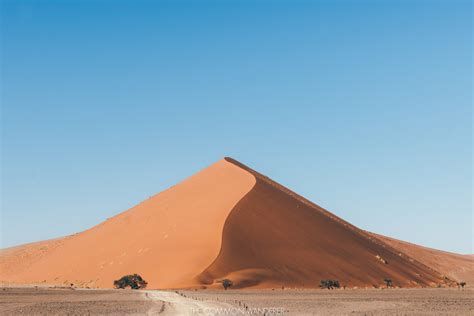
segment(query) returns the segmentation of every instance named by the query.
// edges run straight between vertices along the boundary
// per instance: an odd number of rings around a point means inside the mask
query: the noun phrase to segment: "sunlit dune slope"
[[[205,269],[217,255],[220,248],[223,225],[232,208],[255,185],[255,179],[252,175],[231,163],[223,159],[179,184],[100,224],[87,231],[60,240],[58,246],[50,247],[49,242],[22,246],[3,250],[0,256],[0,281],[20,283],[37,283],[44,282],[50,284],[73,283],[77,285],[96,287],[112,287],[112,281],[128,273],[140,273],[148,282],[150,287],[176,287],[189,285],[190,280]]]

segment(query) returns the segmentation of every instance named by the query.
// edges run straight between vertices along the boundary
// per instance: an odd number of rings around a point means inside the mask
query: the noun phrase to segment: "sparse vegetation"
[[[124,276],[120,279],[114,281],[114,287],[118,289],[124,289],[128,287],[132,289],[141,289],[146,288],[147,284],[147,283],[141,276],[137,274],[132,274],[134,275],[128,275]]]
[[[225,279],[221,281],[222,284],[225,290],[226,290],[233,285],[233,282],[232,281],[228,279]]]
[[[466,284],[466,282],[462,282],[458,283],[461,288],[463,289]]]
[[[338,280],[333,280],[327,279],[329,280],[321,280],[320,283],[320,287],[323,288],[329,289],[340,288],[340,285]]]
[[[389,288],[393,287],[393,284],[391,279],[385,278],[384,281],[386,285],[387,288]]]

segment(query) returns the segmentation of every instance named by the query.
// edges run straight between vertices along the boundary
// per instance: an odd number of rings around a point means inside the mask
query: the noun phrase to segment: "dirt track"
[[[149,311],[149,315],[184,315],[215,314],[220,312],[224,313],[224,311],[231,312],[235,309],[232,304],[214,300],[202,300],[194,299],[182,293],[178,294],[172,291],[146,291],[147,298],[155,300],[162,307],[158,310],[155,308]]]

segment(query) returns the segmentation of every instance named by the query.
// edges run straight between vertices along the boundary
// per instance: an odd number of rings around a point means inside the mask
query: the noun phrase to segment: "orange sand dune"
[[[395,286],[411,287],[418,286],[435,286],[442,283],[451,284],[430,262],[411,254],[395,245],[355,227],[291,191],[230,158],[225,158],[179,184],[84,232],[63,238],[4,249],[0,253],[0,281],[4,283],[29,283],[64,284],[104,288],[112,287],[113,281],[126,274],[139,273],[148,281],[150,288],[171,288],[205,286],[218,286],[218,281],[224,278],[231,278],[237,287],[273,287],[277,286],[316,287],[321,279],[329,278],[338,279],[343,285],[364,287],[381,286],[384,278],[391,278]]]
[[[148,281],[151,288],[179,287],[189,285],[190,280],[205,269],[219,253],[223,225],[232,208],[255,184],[255,177],[225,160],[222,160],[181,183],[102,223],[87,231],[60,240],[61,244],[50,251],[43,248],[42,243],[22,246],[3,250],[0,256],[0,281],[20,283],[37,283],[44,282],[50,284],[73,283],[78,285],[103,288],[112,287],[113,281],[126,274],[139,273]]]
[[[215,279],[227,277],[239,280],[242,286],[260,285],[265,286],[301,286],[314,287],[322,279],[338,279],[342,284],[350,286],[381,286],[385,278],[391,278],[396,286],[428,286],[443,282],[440,274],[419,262],[409,260],[408,256],[401,256],[388,246],[364,232],[282,186],[235,161],[228,159],[254,175],[257,180],[255,187],[235,206],[226,222],[223,233],[223,244],[218,257],[200,276],[200,282],[210,283]],[[388,264],[380,261],[385,260]]]

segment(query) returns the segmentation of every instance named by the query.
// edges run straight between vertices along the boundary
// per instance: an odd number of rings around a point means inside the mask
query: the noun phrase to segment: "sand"
[[[142,315],[147,313],[151,310],[160,309],[162,304],[146,297],[144,293],[128,290],[76,290],[68,289],[30,288],[0,288],[0,315],[99,315]]]
[[[7,315],[114,315],[233,315],[269,315],[414,315],[470,315],[474,307],[474,290],[438,289],[338,290],[304,290],[300,289],[252,290],[215,290],[181,291],[177,294],[173,291],[94,290],[48,289],[18,288],[10,289],[0,289],[0,315]]]
[[[226,310],[230,311],[234,308],[231,304],[217,300],[201,300],[193,299],[176,291],[160,291],[154,290],[152,291],[146,291],[146,297],[161,305],[160,310],[152,309],[148,311],[149,315],[159,314],[160,315],[188,315],[213,314],[215,310],[217,312]]]
[[[452,256],[437,256],[438,265],[427,259],[428,255],[419,255],[417,248],[408,248],[357,228],[317,205],[233,159],[225,158],[180,183],[126,211],[86,231],[62,238],[5,249],[0,252],[0,281],[4,284],[73,284],[80,287],[111,288],[114,280],[126,274],[138,273],[147,280],[150,289],[183,288],[219,288],[222,278],[230,278],[234,283],[234,288],[317,287],[321,279],[338,279],[342,285],[349,287],[382,287],[384,278],[391,278],[395,287],[422,287],[453,286],[457,274],[447,274],[443,267],[457,265]],[[472,277],[472,270],[466,270],[468,275]]]
[[[233,160],[229,160],[255,176],[257,180],[256,185],[233,209],[226,222],[223,233],[223,244],[218,257],[201,276],[203,284],[217,279],[228,278],[235,281],[237,287],[257,286],[262,287],[273,287],[290,286],[315,288],[321,279],[338,279],[342,285],[350,287],[379,287],[384,286],[384,278],[390,278],[395,286],[405,287],[422,286],[434,286],[443,282],[443,276],[415,260],[409,260],[408,256],[400,256],[390,247],[357,228],[268,178]]]
[[[386,289],[330,290],[287,289],[263,290],[219,290],[179,291],[188,297],[200,301],[216,301],[229,303],[240,309],[243,308],[247,311],[262,311],[266,310],[268,315],[278,315],[278,313],[271,314],[268,311],[283,311],[283,315],[471,315],[474,308],[474,290],[426,288],[422,289]]]
[[[55,241],[59,246],[51,247],[51,242],[42,243],[17,247],[3,251],[0,255],[0,280],[4,282],[28,283],[65,284],[73,283],[78,286],[110,288],[115,280],[126,274],[138,273],[147,280],[150,288],[164,288],[186,286],[215,259],[220,250],[222,230],[226,218],[239,199],[249,191],[255,183],[255,179],[249,173],[224,160],[222,160],[177,185],[102,223],[87,231]]]
[[[417,245],[380,235],[372,234],[374,236],[380,239],[391,246],[405,253],[411,257],[426,265],[431,267],[446,276],[454,280],[467,282],[467,286],[470,287],[474,286],[474,259],[472,255],[463,255],[434,249]]]

